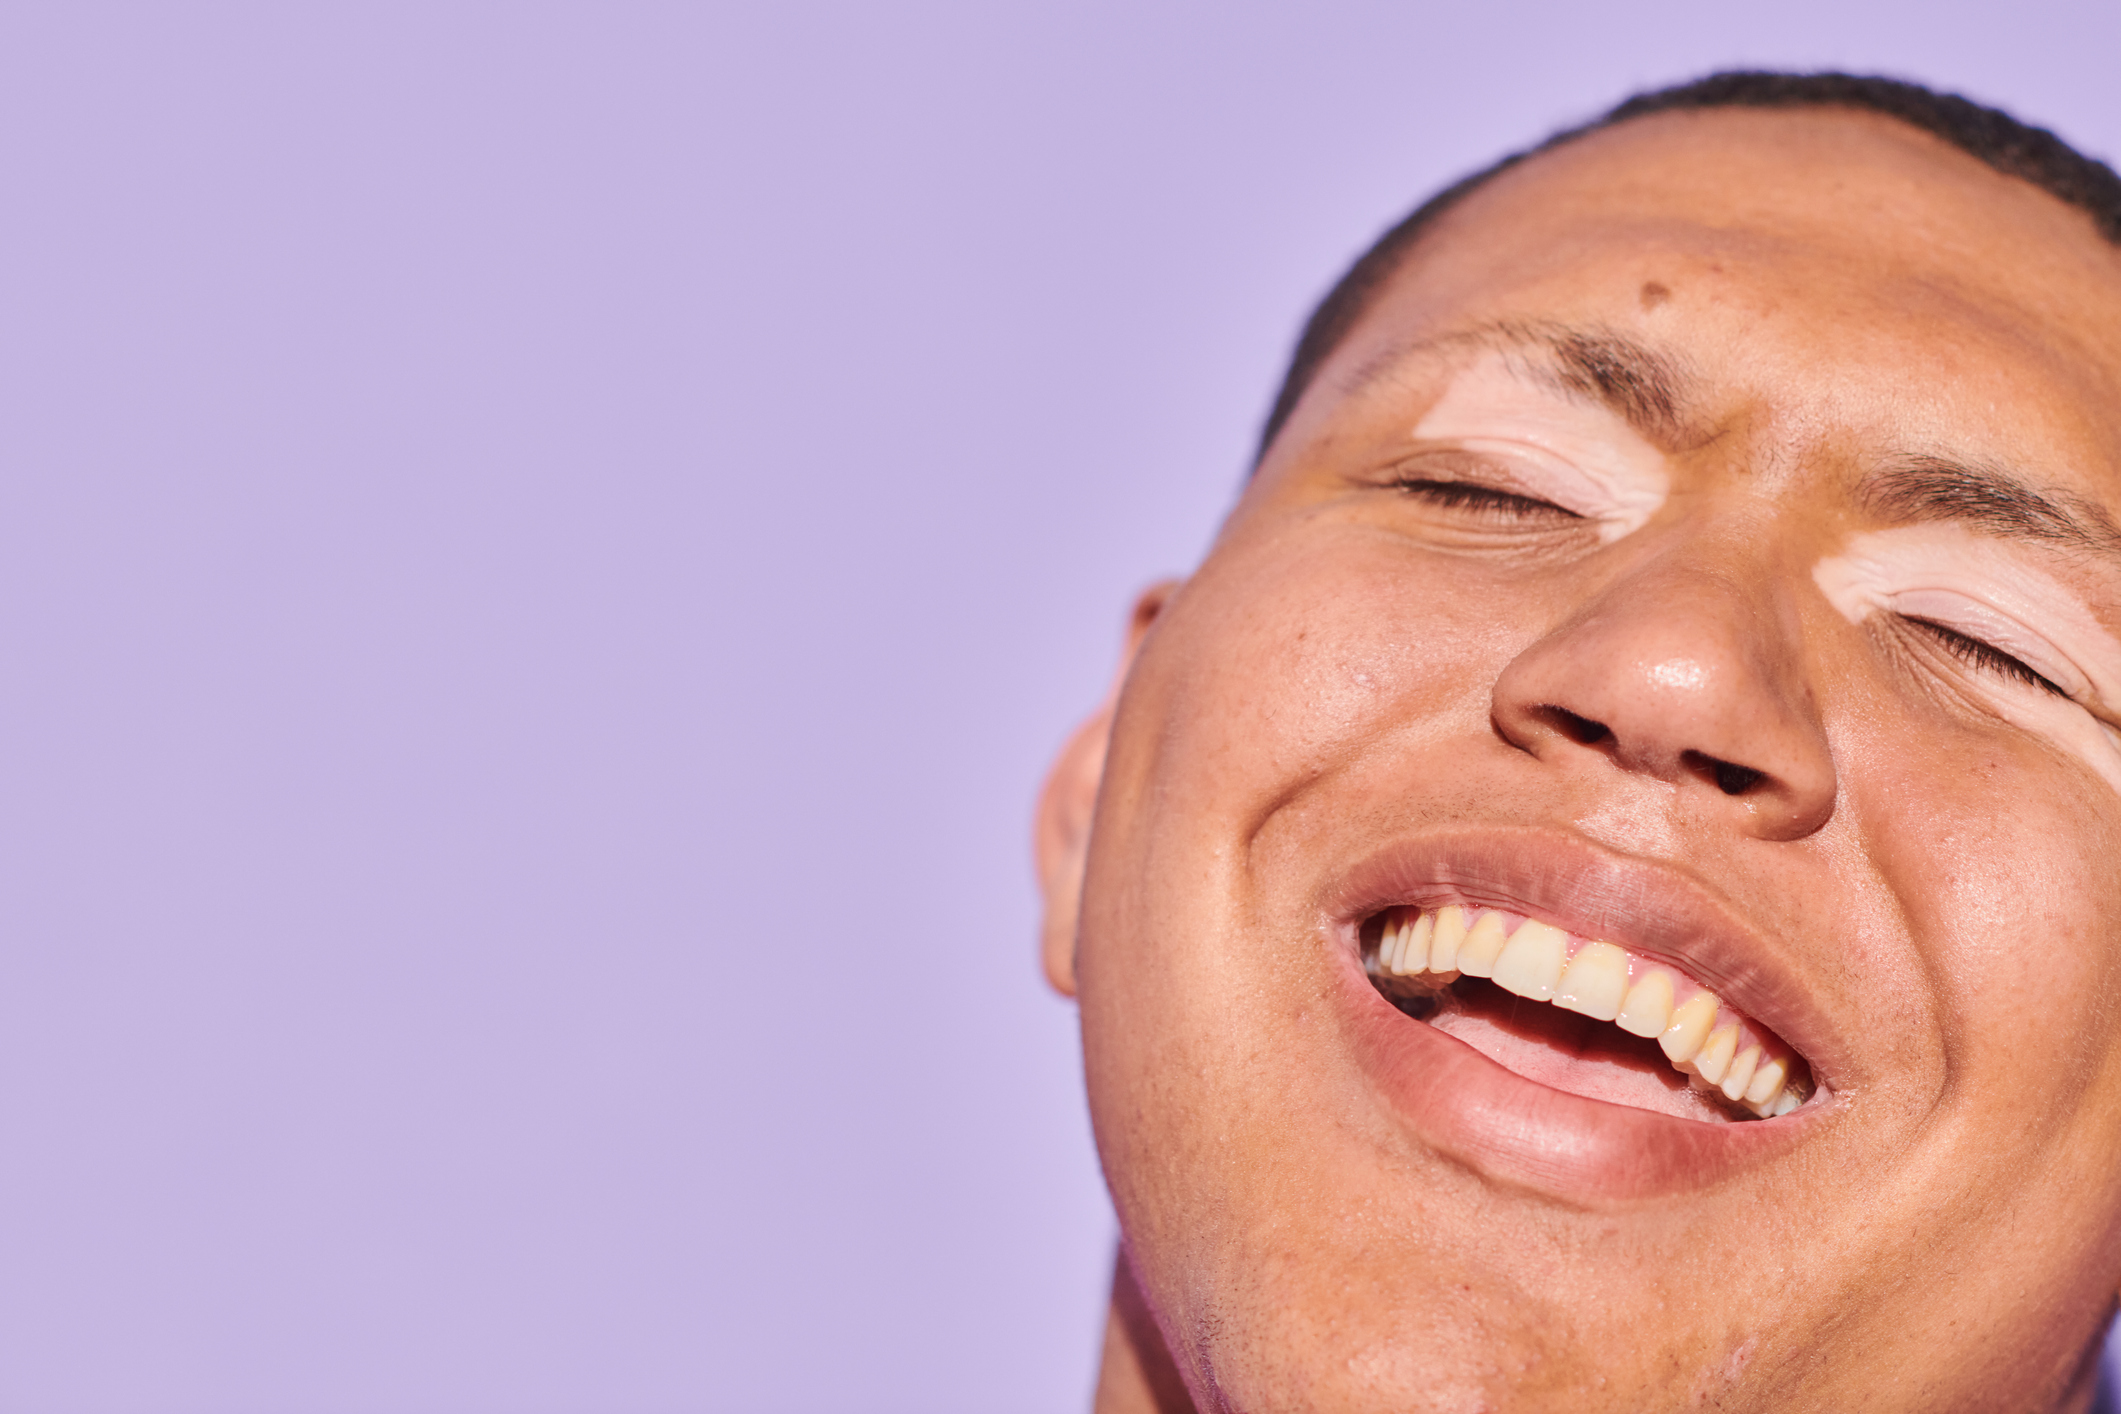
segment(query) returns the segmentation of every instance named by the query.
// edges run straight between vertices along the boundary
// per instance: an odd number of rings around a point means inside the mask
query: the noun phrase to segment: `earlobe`
[[[1120,690],[1143,639],[1179,585],[1177,581],[1162,581],[1142,593],[1135,603],[1123,655],[1106,699],[1072,734],[1051,767],[1037,806],[1033,829],[1036,864],[1044,906],[1041,940],[1042,964],[1049,984],[1066,997],[1076,995],[1075,956],[1076,931],[1092,821],[1106,758],[1106,749]]]

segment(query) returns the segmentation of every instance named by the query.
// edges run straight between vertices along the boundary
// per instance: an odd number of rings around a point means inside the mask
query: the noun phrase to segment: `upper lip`
[[[1564,831],[1525,826],[1442,830],[1388,843],[1363,858],[1330,886],[1323,903],[1336,932],[1350,937],[1363,920],[1388,907],[1461,901],[1525,913],[1586,938],[1602,939],[1639,955],[1667,962],[1776,1035],[1808,1062],[1816,1088],[1831,1090],[1846,1067],[1845,1047],[1785,947],[1773,945],[1701,882],[1674,865],[1623,855]]]

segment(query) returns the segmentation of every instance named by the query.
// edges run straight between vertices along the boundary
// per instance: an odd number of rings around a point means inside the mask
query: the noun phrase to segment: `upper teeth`
[[[1791,1073],[1791,1057],[1779,1041],[1727,1007],[1714,994],[1680,974],[1603,941],[1583,941],[1550,924],[1497,911],[1454,905],[1434,910],[1395,908],[1386,913],[1377,947],[1365,960],[1372,976],[1419,979],[1426,988],[1442,987],[1462,975],[1489,978],[1509,992],[1613,1023],[1636,1036],[1655,1037],[1675,1068],[1761,1117],[1779,1117],[1795,1109],[1807,1099],[1808,1087]]]

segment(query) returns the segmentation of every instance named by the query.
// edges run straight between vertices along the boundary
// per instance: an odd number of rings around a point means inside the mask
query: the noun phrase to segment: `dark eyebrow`
[[[1556,371],[1565,386],[1603,402],[1652,441],[1667,442],[1679,428],[1679,376],[1670,361],[1628,338],[1609,333],[1574,329],[1552,330],[1543,343],[1557,365]]]
[[[2121,555],[2121,531],[2103,508],[2073,495],[2044,493],[2008,472],[1936,456],[1915,456],[1867,477],[1857,493],[1862,507],[1889,525],[1953,521],[1992,535],[2022,537],[2109,555]]]
[[[1653,442],[1668,446],[1678,439],[1684,425],[1681,413],[1683,380],[1672,361],[1628,337],[1607,330],[1550,323],[1500,321],[1390,349],[1355,371],[1345,386],[1351,395],[1393,376],[1411,359],[1426,355],[1450,355],[1466,350],[1500,352],[1527,381],[1545,382],[1563,394],[1591,400],[1608,408]]]

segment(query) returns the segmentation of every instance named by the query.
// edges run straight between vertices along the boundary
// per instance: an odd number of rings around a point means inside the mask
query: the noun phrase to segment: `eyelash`
[[[1908,617],[1904,620],[1929,634],[1949,653],[1972,666],[1997,673],[2028,686],[2036,687],[2063,698],[2070,697],[2066,691],[2021,661],[1987,643],[1930,620]]]
[[[1421,498],[1442,509],[1471,509],[1505,513],[1521,518],[1549,515],[1557,515],[1571,519],[1583,519],[1580,515],[1548,502],[1472,482],[1409,478],[1402,478],[1391,483],[1396,489]]]

